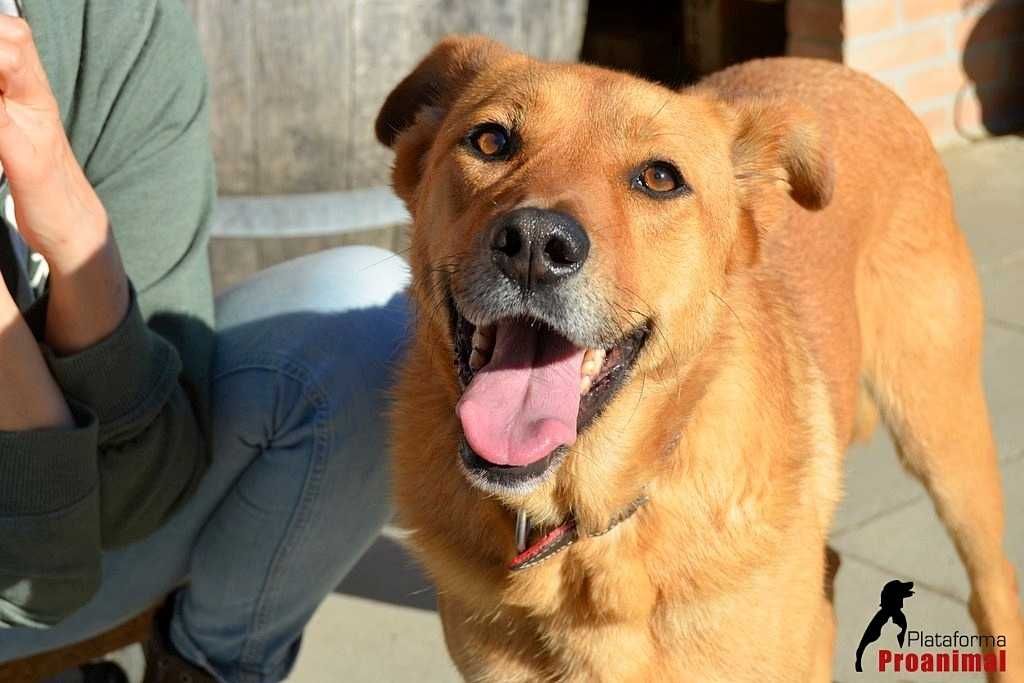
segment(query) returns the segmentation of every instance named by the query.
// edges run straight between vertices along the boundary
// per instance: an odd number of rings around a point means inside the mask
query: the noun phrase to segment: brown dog
[[[1008,636],[1009,681],[1024,677],[1024,644],[1013,568],[1005,556],[999,475],[979,373],[983,309],[970,255],[955,224],[946,174],[921,125],[893,93],[866,77],[826,61],[768,59],[728,69],[681,93],[598,67],[537,62],[480,37],[443,40],[389,96],[377,120],[377,136],[396,151],[393,184],[414,217],[411,257],[417,320],[393,415],[397,512],[437,586],[447,645],[463,676],[473,681],[826,681],[830,676],[834,617],[823,586],[825,540],[840,491],[841,454],[858,432],[870,431],[875,404],[898,440],[905,462],[927,485],[970,573],[972,610],[980,631]]]

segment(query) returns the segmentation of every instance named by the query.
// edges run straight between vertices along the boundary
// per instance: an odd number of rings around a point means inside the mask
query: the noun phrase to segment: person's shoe
[[[123,669],[116,663],[108,661],[95,661],[62,672],[54,677],[47,678],[41,683],[130,683],[130,680]]]
[[[143,644],[146,665],[143,683],[216,683],[216,679],[204,670],[189,662],[178,653],[168,637],[169,617],[169,605],[173,605],[174,595],[168,598],[167,605],[156,615],[151,635]]]
[[[117,663],[106,661],[85,664],[80,668],[81,676],[81,683],[129,683],[129,678],[121,667]]]

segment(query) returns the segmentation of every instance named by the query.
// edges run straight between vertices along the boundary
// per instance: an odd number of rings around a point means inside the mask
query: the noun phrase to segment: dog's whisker
[[[644,392],[646,384],[646,372],[641,372],[641,383],[637,399],[627,421],[627,425],[631,424],[632,421],[643,400]]]
[[[660,326],[655,323],[653,331],[657,341],[667,353],[671,361],[674,371],[678,373],[680,370],[680,364],[674,347],[668,340]],[[654,319],[653,308],[645,299],[627,287],[616,284],[616,289],[625,295],[630,296],[637,300],[647,309],[647,313],[641,312],[637,312],[643,320],[650,320]]]
[[[709,293],[714,297],[722,304],[726,307],[745,335],[750,339],[750,334],[745,325],[733,307],[721,296],[713,290],[709,290]]]
[[[411,247],[406,247],[390,254],[386,257],[361,269],[360,272],[363,272],[369,269],[383,264],[395,258],[400,258],[411,251]]]
[[[654,121],[661,113],[669,103],[676,95],[675,93],[670,93],[665,99],[659,107],[647,120],[642,128],[645,128],[651,125]]]

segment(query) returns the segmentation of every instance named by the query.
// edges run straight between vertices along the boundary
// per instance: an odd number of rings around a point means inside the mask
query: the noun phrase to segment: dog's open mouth
[[[600,413],[627,378],[649,333],[649,324],[638,326],[608,348],[583,348],[548,323],[529,317],[509,318],[478,327],[461,315],[451,300],[456,369],[464,391],[457,408],[465,439],[462,455],[464,465],[474,474],[498,486],[520,485],[542,475],[561,459],[560,455]]]

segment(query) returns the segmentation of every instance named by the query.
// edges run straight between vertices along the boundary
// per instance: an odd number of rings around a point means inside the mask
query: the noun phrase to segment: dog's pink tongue
[[[539,460],[561,445],[574,444],[580,399],[580,373],[585,350],[577,348],[559,335],[520,322],[510,322],[497,325],[495,344],[491,361],[479,370],[465,391],[457,407],[465,436],[474,451],[489,462],[500,465],[524,466]]]

